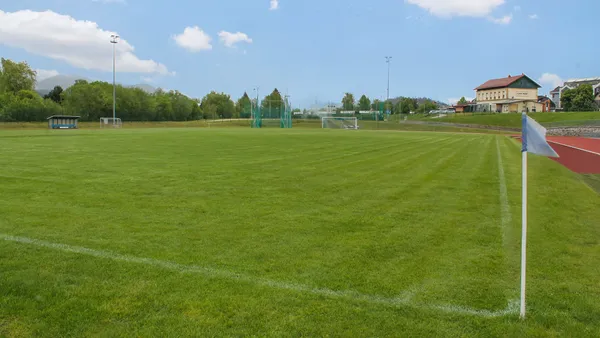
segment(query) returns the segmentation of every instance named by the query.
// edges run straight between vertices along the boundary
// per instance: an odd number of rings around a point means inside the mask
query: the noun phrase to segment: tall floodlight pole
[[[387,85],[387,100],[389,100],[390,88],[390,65],[392,57],[390,56],[386,56],[385,58],[388,66],[388,70]]]
[[[385,58],[388,66],[387,73],[387,89],[386,100],[386,104],[387,104],[390,98],[390,69],[392,56],[386,56]]]
[[[116,44],[118,43],[119,37],[118,35],[113,34],[110,41],[113,46],[113,127],[117,126],[116,125]]]

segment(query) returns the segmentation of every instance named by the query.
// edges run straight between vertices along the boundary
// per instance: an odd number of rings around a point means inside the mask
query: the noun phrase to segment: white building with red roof
[[[477,106],[475,111],[488,112],[500,112],[504,113],[515,112],[539,112],[543,111],[543,105],[538,102],[538,92],[541,86],[524,74],[516,76],[509,76],[505,78],[493,79],[486,82],[475,89]]]

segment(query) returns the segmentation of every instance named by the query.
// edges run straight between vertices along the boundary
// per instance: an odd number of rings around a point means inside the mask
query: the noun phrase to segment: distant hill
[[[75,81],[80,79],[82,80],[91,81],[84,77],[79,76],[63,75],[56,75],[38,82],[36,87],[36,91],[50,91],[56,86],[60,86],[65,89],[75,84]]]
[[[89,82],[94,81],[81,76],[61,75],[56,75],[38,82],[36,86],[36,91],[40,96],[44,96],[48,94],[55,86],[59,86],[63,88],[63,90],[68,88],[75,84],[76,80],[85,80]],[[137,85],[128,86],[126,87],[134,88],[138,88],[148,93],[154,93],[156,90],[156,88],[150,85],[146,84],[135,84]]]
[[[127,87],[133,88],[137,88],[142,90],[148,93],[153,93],[158,89],[148,84],[137,84],[135,85],[129,86]]]
[[[420,105],[425,102],[427,101],[431,101],[436,104],[442,108],[447,107],[449,107],[449,104],[444,102],[439,101],[424,97],[420,97],[416,98],[413,99],[416,99],[418,104]],[[399,97],[391,99],[390,99],[395,106],[401,98]]]

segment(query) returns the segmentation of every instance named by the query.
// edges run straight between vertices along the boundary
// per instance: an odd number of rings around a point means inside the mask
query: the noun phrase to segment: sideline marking
[[[218,278],[235,280],[276,289],[305,293],[332,298],[341,298],[368,303],[396,307],[410,307],[425,310],[435,310],[453,314],[468,315],[491,318],[517,314],[519,303],[514,300],[509,302],[506,309],[495,311],[469,308],[455,305],[431,305],[411,303],[413,292],[407,292],[394,298],[365,294],[353,290],[340,291],[323,288],[315,288],[305,285],[278,281],[264,278],[254,277],[230,271],[190,265],[185,265],[167,261],[163,261],[150,258],[143,258],[81,247],[49,242],[30,238],[0,234],[0,239],[9,242],[28,244],[39,247],[53,249],[69,253],[74,253],[129,263],[142,264],[188,274],[197,274],[212,278]]]
[[[496,144],[498,160],[499,180],[500,197],[501,213],[502,235],[504,243],[506,245],[506,236],[505,232],[510,228],[510,224],[512,219],[510,208],[508,201],[508,195],[507,191],[505,174],[498,138],[496,138]]]

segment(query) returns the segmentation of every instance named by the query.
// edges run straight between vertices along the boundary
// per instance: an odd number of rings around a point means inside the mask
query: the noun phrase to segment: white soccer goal
[[[322,128],[326,129],[351,129],[355,130],[359,129],[358,122],[358,118],[354,117],[322,117]]]
[[[116,118],[102,117],[104,118],[100,118],[100,128],[121,128],[122,126],[122,122],[120,118]]]

